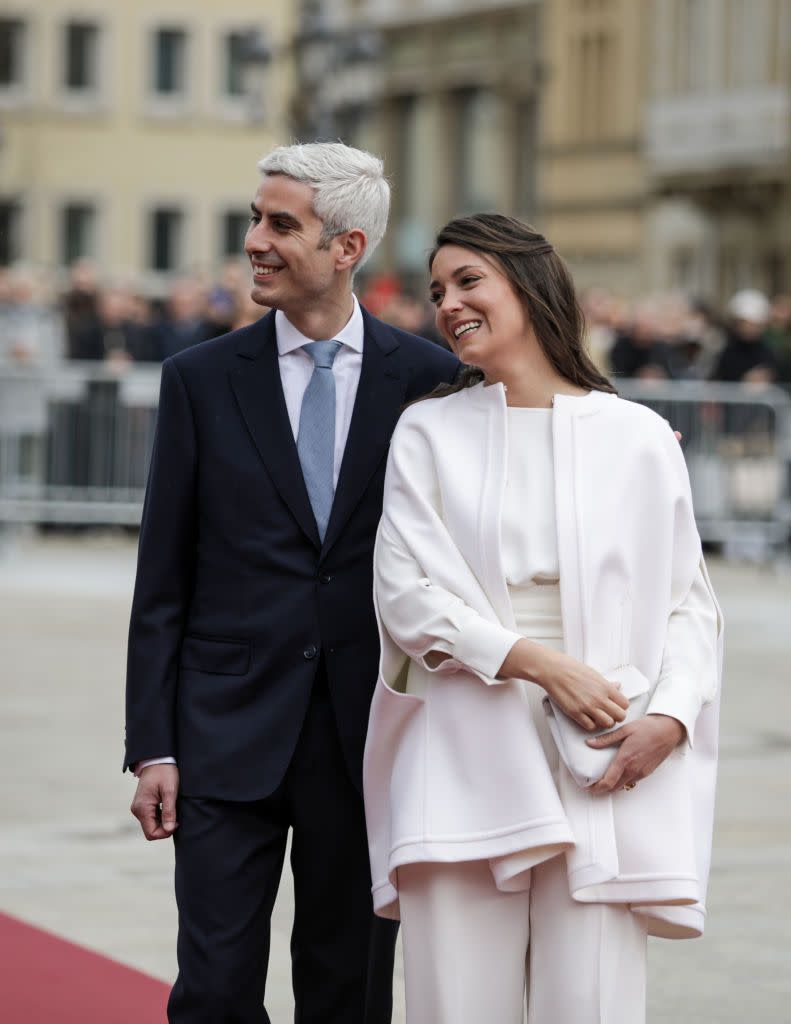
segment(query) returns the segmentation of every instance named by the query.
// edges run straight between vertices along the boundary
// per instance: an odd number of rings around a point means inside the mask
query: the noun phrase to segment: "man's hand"
[[[172,764],[158,764],[146,767],[142,770],[135,795],[130,808],[131,812],[139,821],[144,834],[149,841],[169,838],[178,826],[176,819],[176,801],[179,784],[179,775],[177,766]]]
[[[604,776],[587,790],[593,794],[602,795],[638,782],[649,775],[662,763],[684,738],[685,730],[678,720],[669,716],[649,714],[612,732],[586,740],[589,746],[600,749],[620,744],[619,751]]]

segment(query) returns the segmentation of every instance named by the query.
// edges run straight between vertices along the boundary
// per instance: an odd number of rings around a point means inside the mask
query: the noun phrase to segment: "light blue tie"
[[[301,347],[314,360],[314,369],[302,400],[297,441],[297,448],[305,482],[321,540],[324,540],[334,497],[335,401],[335,383],[332,368],[335,357],[342,344],[333,339],[305,344]]]

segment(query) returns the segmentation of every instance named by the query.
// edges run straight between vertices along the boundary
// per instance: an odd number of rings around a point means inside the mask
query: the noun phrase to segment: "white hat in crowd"
[[[727,307],[727,311],[733,319],[741,320],[756,324],[762,324],[767,323],[770,315],[770,304],[766,296],[761,292],[755,289],[744,289],[735,293],[730,300]]]

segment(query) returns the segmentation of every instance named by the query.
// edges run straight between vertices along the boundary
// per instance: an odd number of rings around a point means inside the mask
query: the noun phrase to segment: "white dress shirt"
[[[364,332],[364,321],[357,297],[353,296],[353,309],[349,322],[330,340],[340,341],[342,346],[337,353],[332,367],[336,391],[334,467],[334,487],[337,485],[362,367]],[[302,400],[314,369],[314,361],[302,347],[314,340],[303,335],[287,318],[281,310],[275,312],[275,329],[278,352],[278,365],[290,424],[295,441],[298,434]],[[145,768],[155,764],[176,764],[175,757],[167,756],[139,761],[133,769],[136,776]]]

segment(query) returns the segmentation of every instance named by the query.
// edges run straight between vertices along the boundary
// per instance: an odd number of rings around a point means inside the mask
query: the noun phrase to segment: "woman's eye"
[[[463,285],[474,284],[481,279],[477,277],[465,277],[461,279],[460,283]]]
[[[430,294],[429,299],[432,304],[437,305],[441,301],[442,297],[441,293],[435,292]]]

